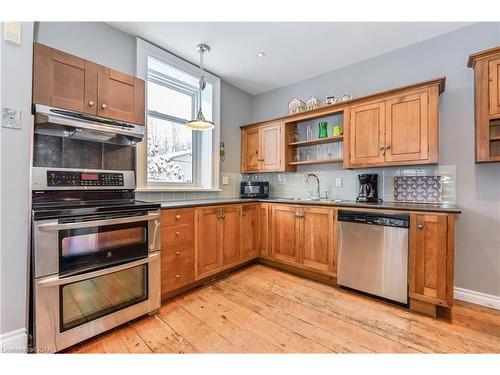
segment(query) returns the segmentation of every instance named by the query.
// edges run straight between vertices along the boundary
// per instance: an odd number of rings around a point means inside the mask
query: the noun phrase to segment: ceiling
[[[111,22],[112,25],[134,36],[138,36],[167,50],[193,63],[197,63],[199,58],[195,46],[202,42],[211,46],[211,52],[205,57],[205,65],[208,70],[237,87],[254,95],[280,87],[364,60],[452,31],[470,24],[462,22],[278,22]],[[260,59],[255,56],[260,51],[264,51],[266,56]]]

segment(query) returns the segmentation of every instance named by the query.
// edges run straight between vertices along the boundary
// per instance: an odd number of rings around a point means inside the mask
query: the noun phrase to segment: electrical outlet
[[[229,185],[229,177],[227,176],[222,176],[222,185]]]
[[[335,186],[338,187],[342,187],[342,179],[341,177],[337,177],[335,180]]]
[[[5,108],[2,108],[2,126],[8,128],[16,129],[20,129],[21,127],[21,111],[16,109],[7,108],[3,107]]]

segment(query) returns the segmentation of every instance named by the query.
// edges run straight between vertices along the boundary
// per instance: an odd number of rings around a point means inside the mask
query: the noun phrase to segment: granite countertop
[[[393,210],[412,211],[435,212],[453,213],[457,214],[461,213],[461,209],[455,205],[443,204],[421,203],[386,202],[378,203],[360,203],[348,200],[310,200],[287,198],[248,199],[238,198],[217,198],[215,199],[191,200],[167,201],[155,201],[161,204],[162,209],[194,207],[203,206],[231,204],[258,202],[280,203],[310,205],[317,205],[353,208],[386,209]]]

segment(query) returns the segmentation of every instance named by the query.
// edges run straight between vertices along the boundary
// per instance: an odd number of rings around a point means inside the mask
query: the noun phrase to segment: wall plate
[[[2,127],[14,129],[21,129],[21,110],[2,107]]]
[[[4,22],[4,31],[3,36],[4,40],[15,45],[21,45],[21,23],[19,22]]]

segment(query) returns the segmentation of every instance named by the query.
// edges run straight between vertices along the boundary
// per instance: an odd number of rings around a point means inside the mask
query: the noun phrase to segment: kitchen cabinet
[[[240,258],[240,245],[241,241],[240,236],[240,220],[242,209],[242,207],[237,205],[232,205],[221,208],[221,215],[220,226],[222,241],[221,240],[222,248],[222,264],[225,266],[236,264]]]
[[[194,208],[182,209],[162,210],[161,215],[161,241],[162,245],[161,254],[161,295],[165,296],[172,292],[189,284],[194,282]]]
[[[270,252],[270,228],[269,230],[270,222],[270,205],[266,203],[261,203],[258,205],[259,215],[259,227],[260,235],[259,242],[260,248],[259,255],[268,255]]]
[[[195,233],[195,277],[197,280],[216,272],[222,267],[222,250],[221,207],[206,207],[195,209]]]
[[[271,258],[282,261],[325,274],[336,274],[335,263],[335,245],[334,241],[335,229],[335,209],[326,207],[303,207],[291,205],[279,205],[272,205],[272,236],[273,240]]]
[[[269,172],[290,171],[295,170],[293,166],[289,166],[291,151],[288,149],[286,139],[291,136],[291,129],[287,128],[282,122],[250,127],[242,129],[241,136],[242,140],[241,155],[241,173]]]
[[[81,58],[35,42],[34,47],[33,82],[33,103],[45,105],[94,115],[120,121],[124,121],[144,126],[145,102],[145,86],[144,81],[137,78]]]
[[[33,103],[40,104],[96,115],[97,113],[97,85],[98,65],[67,53],[51,48],[41,44],[35,43],[34,48],[33,75]]]
[[[453,296],[454,240],[454,215],[424,213],[426,214],[412,214],[410,218],[410,280],[409,284],[410,298],[427,303],[433,306],[438,305],[450,307],[453,303]]]
[[[385,166],[419,164],[430,164],[438,162],[438,145],[439,141],[438,126],[438,107],[439,85],[435,84],[415,91],[403,92],[394,96],[387,96],[385,100],[358,104],[350,106],[346,111],[344,141],[346,146],[344,154],[344,168],[361,168],[373,166]]]
[[[299,207],[286,205],[272,205],[272,222],[271,226],[272,244],[272,252],[271,256],[275,259],[293,263],[299,263],[299,229],[300,221],[298,220],[299,212]]]
[[[258,257],[260,244],[259,242],[261,231],[259,226],[260,222],[260,204],[249,204],[240,206],[240,253],[241,251],[240,258],[243,260],[249,260]]]
[[[500,161],[500,47],[490,49],[473,54],[469,58],[468,66],[474,69],[475,122],[475,159],[476,163],[487,162],[496,162]]]

